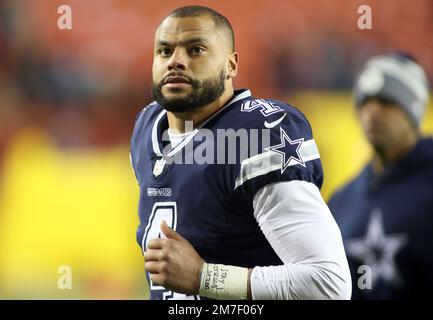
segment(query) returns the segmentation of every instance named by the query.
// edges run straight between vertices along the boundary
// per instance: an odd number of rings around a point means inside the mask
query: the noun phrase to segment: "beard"
[[[158,83],[152,83],[152,93],[153,99],[159,103],[165,110],[172,112],[183,112],[192,111],[209,104],[213,102],[221,96],[225,89],[225,81],[226,75],[223,69],[218,76],[199,81],[182,74],[177,74],[187,79],[192,88],[191,93],[182,97],[168,98],[161,92],[166,78],[164,78]],[[173,93],[178,89],[171,89]]]

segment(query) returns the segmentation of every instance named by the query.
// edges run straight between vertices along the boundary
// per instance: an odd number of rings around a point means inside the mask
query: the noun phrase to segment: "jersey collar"
[[[169,152],[164,156],[171,157],[178,152],[183,149],[186,144],[200,131],[198,130],[207,124],[207,123],[229,107],[231,105],[243,99],[251,97],[251,91],[247,89],[241,90],[236,90],[232,99],[228,102],[215,113],[200,125],[193,130],[190,134],[185,137],[185,139]],[[158,157],[163,157],[162,149],[163,145],[162,140],[162,136],[163,132],[161,126],[162,121],[167,119],[167,110],[162,110],[158,115],[155,120],[152,129],[152,143],[153,151]]]

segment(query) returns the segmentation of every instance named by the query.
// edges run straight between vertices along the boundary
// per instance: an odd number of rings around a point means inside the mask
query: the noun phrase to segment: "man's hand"
[[[200,279],[200,274],[204,261],[198,254],[191,244],[179,234],[168,226],[164,220],[161,224],[161,230],[167,239],[158,238],[150,240],[144,256],[145,260],[145,269],[150,273],[150,277],[153,283],[159,285],[176,292],[191,295],[196,295],[199,293]]]

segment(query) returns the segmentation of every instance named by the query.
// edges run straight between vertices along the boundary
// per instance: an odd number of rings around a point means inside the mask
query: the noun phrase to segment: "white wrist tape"
[[[237,267],[228,265],[204,263],[201,273],[200,282],[199,295],[214,299],[230,300],[239,299],[247,299],[247,292],[248,270],[247,268]]]

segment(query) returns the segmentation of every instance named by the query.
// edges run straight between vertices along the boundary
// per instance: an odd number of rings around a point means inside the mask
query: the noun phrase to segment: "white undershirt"
[[[186,138],[191,132],[181,133],[173,133],[172,129],[169,128],[168,130],[168,134],[172,149],[174,148]]]
[[[301,181],[291,181],[271,184],[264,187],[257,192],[253,201],[254,215],[262,231],[279,258],[283,261],[284,265],[263,267],[254,267],[251,276],[252,299],[351,299],[351,279],[340,231],[328,207],[321,196],[319,189],[312,183]]]

